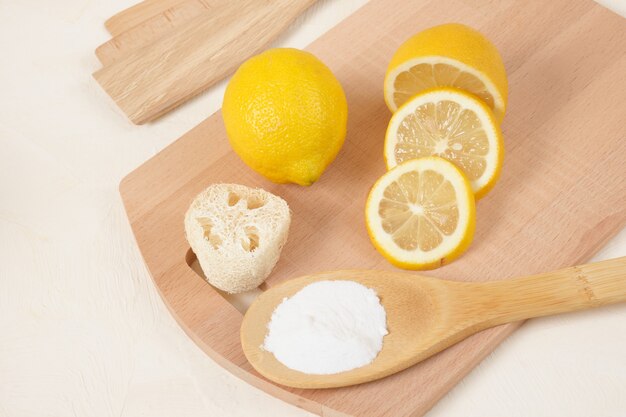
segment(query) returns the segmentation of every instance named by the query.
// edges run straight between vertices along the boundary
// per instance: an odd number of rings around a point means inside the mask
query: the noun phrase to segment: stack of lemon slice
[[[378,180],[371,190],[366,207],[366,223],[371,240],[379,251],[393,264],[408,269],[431,269],[449,262],[464,252],[471,242],[475,226],[475,199],[483,197],[495,184],[500,173],[504,151],[500,123],[505,114],[507,95],[507,81],[503,63],[496,48],[479,32],[460,24],[446,24],[423,31],[405,42],[394,55],[387,72],[384,86],[385,100],[393,114],[386,133],[384,155],[389,171]]]

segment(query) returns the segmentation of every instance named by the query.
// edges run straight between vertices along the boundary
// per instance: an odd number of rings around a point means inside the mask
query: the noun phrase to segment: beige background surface
[[[166,310],[153,287],[136,248],[116,188],[120,178],[220,107],[224,82],[155,123],[141,128],[128,123],[89,75],[99,66],[92,50],[108,38],[102,24],[107,17],[132,4],[132,0],[97,2],[93,0],[60,0],[53,2],[27,0],[18,2],[0,1],[0,284],[0,417],[67,416],[305,416],[310,414],[287,405],[243,383],[206,357],[181,331]],[[530,321],[502,345],[429,413],[429,417],[458,416],[626,416],[626,304],[599,310]],[[302,48],[359,7],[364,1],[322,1],[297,21],[293,28],[275,44]],[[595,259],[626,255],[626,231],[622,231]],[[626,0],[601,2],[626,16]]]

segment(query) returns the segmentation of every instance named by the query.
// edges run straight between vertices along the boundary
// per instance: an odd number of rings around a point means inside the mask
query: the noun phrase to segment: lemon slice
[[[459,90],[448,88],[437,88],[419,94],[406,103],[392,116],[386,134],[384,156],[389,169],[407,160],[433,155],[440,156],[454,163],[467,177],[477,198],[484,196],[495,184],[500,174],[504,151],[502,136],[499,126],[489,108],[481,101],[471,95]]]
[[[401,45],[392,58],[385,77],[384,88],[385,100],[390,110],[394,112],[412,96],[426,89],[442,86],[455,87],[466,91],[482,99],[493,111],[498,121],[502,121],[505,112],[508,90],[506,74],[503,62],[495,46],[480,33],[473,29],[461,24],[445,24],[422,31]]]
[[[369,194],[365,210],[366,224],[371,241],[380,253],[393,264],[399,267],[409,269],[432,269],[450,262],[464,252],[471,242],[475,227],[475,201],[470,185],[465,177],[456,166],[441,157],[426,157],[405,162],[383,175],[375,184]]]

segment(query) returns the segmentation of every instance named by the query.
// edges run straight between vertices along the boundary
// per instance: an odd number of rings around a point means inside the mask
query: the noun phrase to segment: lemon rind
[[[365,210],[366,216],[366,226],[371,240],[376,249],[392,264],[403,269],[422,270],[433,269],[452,261],[465,252],[471,243],[474,234],[476,217],[475,210],[475,199],[468,180],[462,172],[454,165],[443,158],[432,156],[407,161],[383,175],[373,186],[368,197]],[[388,233],[383,230],[378,213],[378,204],[386,187],[394,180],[404,173],[415,170],[420,171],[430,169],[440,173],[445,170],[444,177],[451,182],[454,188],[459,209],[459,220],[455,232],[450,236],[445,237],[441,245],[430,251],[423,251],[418,248],[412,251],[408,251],[397,246]]]

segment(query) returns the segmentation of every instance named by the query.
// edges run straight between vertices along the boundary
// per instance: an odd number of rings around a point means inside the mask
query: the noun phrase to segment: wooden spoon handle
[[[513,279],[488,283],[482,286],[479,304],[472,307],[482,309],[484,321],[479,327],[485,328],[497,325],[531,318],[591,308],[614,303],[626,301],[626,257],[622,257],[595,263],[575,266],[552,272]]]

